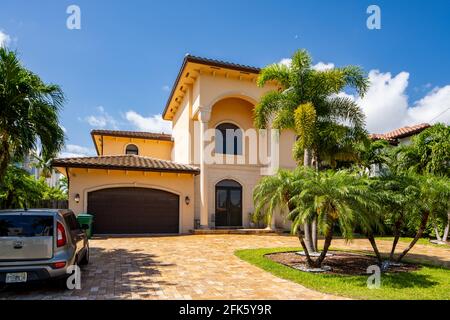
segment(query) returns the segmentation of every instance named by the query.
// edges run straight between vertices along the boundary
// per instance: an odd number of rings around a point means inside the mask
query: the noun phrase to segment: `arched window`
[[[216,134],[215,139],[216,147],[215,149],[216,153],[235,155],[242,155],[242,130],[237,126],[231,123],[222,123],[216,127]]]
[[[129,144],[128,146],[127,144],[126,150],[126,154],[129,155],[138,155],[139,153],[138,147],[137,146],[133,144]]]

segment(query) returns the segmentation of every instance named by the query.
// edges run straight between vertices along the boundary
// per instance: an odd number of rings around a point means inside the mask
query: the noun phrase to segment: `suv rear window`
[[[0,215],[0,237],[26,237],[49,236],[53,236],[53,216],[17,215]]]

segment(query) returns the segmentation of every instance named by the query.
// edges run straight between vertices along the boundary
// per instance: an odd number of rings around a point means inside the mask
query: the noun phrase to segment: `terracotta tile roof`
[[[400,128],[394,130],[385,134],[384,135],[388,138],[397,139],[406,137],[411,136],[415,134],[417,134],[426,129],[430,127],[430,124],[426,123],[416,125],[412,126],[407,126]]]
[[[159,133],[146,132],[132,131],[106,130],[92,130],[91,133],[92,136],[97,135],[109,136],[120,137],[128,137],[133,138],[150,139],[168,141],[173,141],[173,137],[169,134]]]
[[[200,170],[196,167],[188,165],[176,163],[171,161],[135,155],[117,155],[113,156],[82,157],[74,158],[60,158],[52,160],[52,167],[84,168],[118,170],[143,171],[167,172],[182,173],[188,173],[199,174]]]
[[[370,134],[369,137],[374,140],[384,139],[390,142],[397,142],[397,140],[403,138],[411,136],[417,134],[426,129],[430,127],[430,124],[426,123],[416,125],[412,126],[407,126],[399,128],[384,134]]]
[[[261,70],[260,68],[246,65],[229,62],[224,61],[220,60],[201,57],[196,56],[187,54],[184,59],[190,62],[202,64],[219,67],[227,68],[252,73],[256,73],[258,74]]]

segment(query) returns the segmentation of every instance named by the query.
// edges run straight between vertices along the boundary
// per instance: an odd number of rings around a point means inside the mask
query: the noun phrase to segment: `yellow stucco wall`
[[[173,146],[173,142],[169,141],[152,140],[146,139],[142,139],[119,137],[115,137],[103,136],[103,155],[125,155],[126,146],[129,144],[135,144],[139,149],[139,155],[144,156],[152,157],[167,160],[171,160],[171,155]],[[100,151],[101,153],[101,146]]]
[[[69,172],[70,185],[69,202],[69,208],[73,210],[77,214],[87,211],[87,196],[88,192],[106,188],[119,187],[139,187],[161,189],[179,195],[180,203],[180,233],[188,233],[194,226],[194,178],[192,174],[162,173],[113,170],[85,169],[72,168]],[[76,194],[80,194],[80,202],[76,203],[74,200]],[[186,206],[185,199],[187,195],[191,200],[190,204]],[[65,169],[59,168],[60,172],[65,173]]]

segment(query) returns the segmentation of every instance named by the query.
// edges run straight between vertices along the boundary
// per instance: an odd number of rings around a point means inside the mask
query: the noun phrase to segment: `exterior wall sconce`
[[[80,195],[78,194],[76,194],[74,198],[74,201],[77,203],[81,202],[80,201]]]
[[[188,195],[187,197],[186,195],[185,200],[186,205],[189,205],[190,203],[190,199]]]

